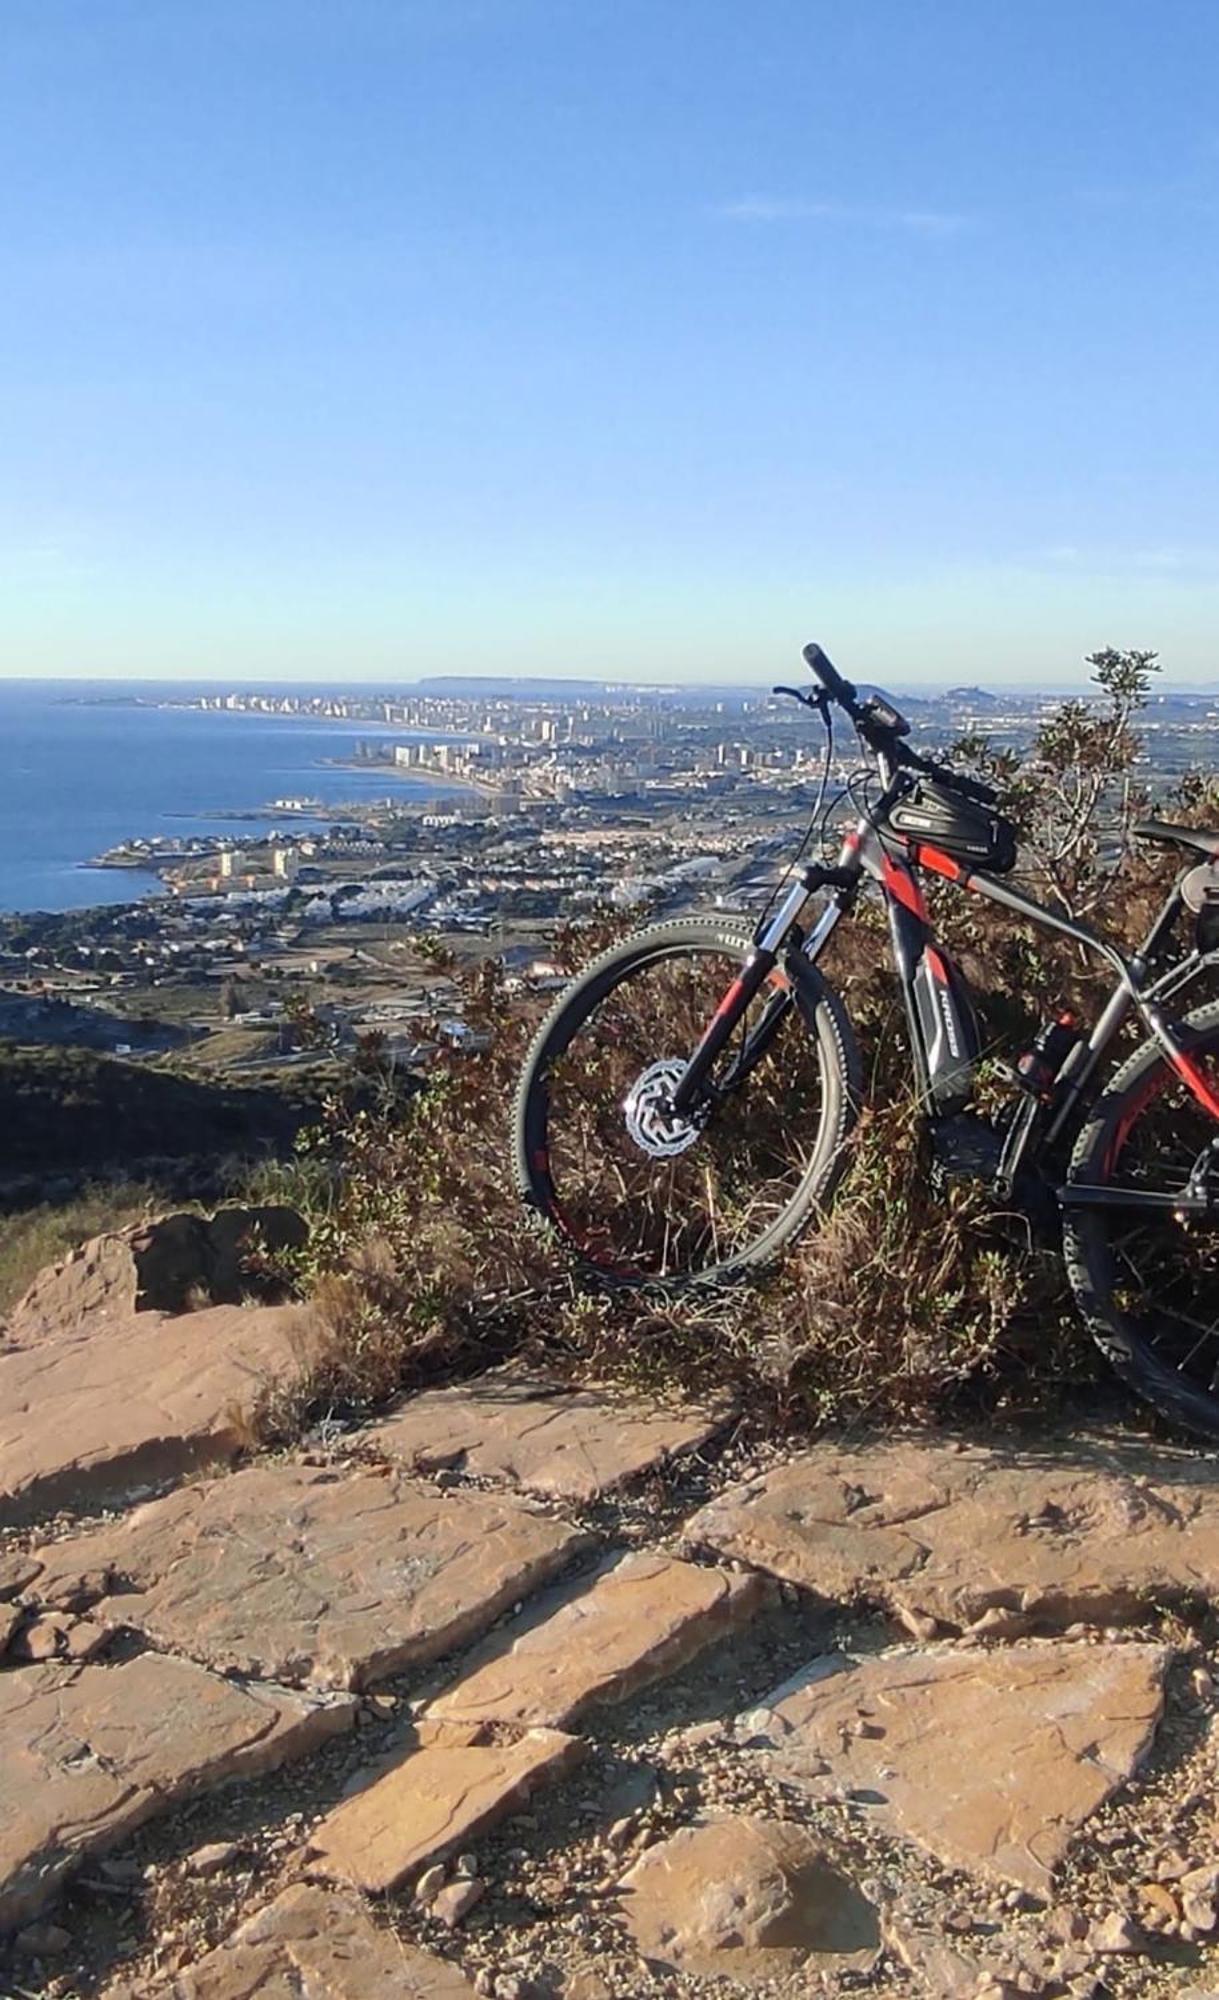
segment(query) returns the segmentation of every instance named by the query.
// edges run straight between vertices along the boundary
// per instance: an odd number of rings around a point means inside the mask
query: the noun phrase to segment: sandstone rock
[[[83,1618],[70,1621],[66,1635],[66,1655],[69,1659],[82,1662],[94,1659],[100,1655],[112,1641],[113,1633],[108,1629]]]
[[[17,1952],[25,1956],[40,1957],[58,1956],[70,1948],[72,1943],[72,1934],[60,1926],[48,1923],[39,1923],[28,1926],[17,1934],[14,1942]]]
[[[233,1841],[220,1841],[206,1844],[188,1854],[186,1865],[191,1874],[204,1879],[210,1878],[229,1870],[238,1859],[241,1851],[239,1845]]]
[[[999,1448],[896,1441],[853,1452],[826,1442],[749,1485],[727,1492],[693,1517],[685,1531],[690,1544],[749,1563],[833,1600],[863,1599],[889,1607],[920,1640],[937,1629],[960,1635],[1003,1613],[1005,1629],[1063,1629],[1080,1620],[1109,1623],[1141,1615],[1150,1600],[1196,1595],[1219,1597],[1219,1476],[1188,1459],[1183,1466],[1128,1451],[1064,1447],[1051,1463]]]
[[[619,1882],[627,1924],[643,1956],[674,1970],[727,1977],[741,1984],[761,1984],[798,1967],[809,1957],[818,1968],[866,1968],[875,1959],[880,1941],[876,1913],[854,1886],[829,1865],[821,1848],[803,1827],[755,1818],[722,1818],[684,1829],[646,1852]]]
[[[475,1991],[457,1967],[378,1926],[357,1898],[304,1883],[291,1886],[244,1924],[226,1942],[195,1965],[168,1979],[162,1974],[130,1991],[130,2000],[256,2000],[387,2000],[474,2000]]]
[[[272,1206],[223,1208],[210,1217],[187,1213],[176,1213],[94,1238],[39,1274],[9,1317],[8,1338],[20,1346],[87,1325],[94,1331],[148,1309],[177,1315],[201,1303],[240,1304],[258,1289],[260,1280],[247,1269],[250,1254],[259,1243],[274,1251],[301,1246],[308,1236],[304,1220],[290,1207]]]
[[[414,1898],[416,1904],[422,1907],[428,1906],[446,1885],[447,1871],[443,1864],[436,1864],[424,1870],[419,1876],[415,1885]]]
[[[385,1455],[424,1472],[455,1466],[468,1473],[502,1479],[538,1492],[586,1502],[615,1489],[670,1458],[699,1448],[729,1421],[733,1407],[725,1400],[667,1407],[650,1396],[585,1386],[575,1388],[511,1368],[489,1372],[473,1381],[417,1395],[362,1436]]]
[[[431,1914],[449,1929],[457,1928],[482,1899],[486,1892],[486,1885],[478,1876],[452,1882],[444,1887],[431,1899]]]
[[[7,1604],[0,1604],[0,1660],[8,1653],[12,1643],[26,1622],[26,1612],[22,1606]]]
[[[509,1606],[548,1580],[588,1538],[510,1495],[443,1494],[382,1467],[341,1475],[296,1464],[263,1464],[170,1493],[112,1526],[34,1552],[42,1566],[32,1590],[52,1604],[76,1593],[81,1573],[122,1578],[124,1589],[94,1606],[93,1618],[138,1629],[154,1641],[222,1669],[293,1683],[353,1687],[439,1655],[482,1631]]]
[[[27,1622],[10,1644],[9,1653],[12,1658],[26,1662],[40,1663],[52,1660],[67,1651],[67,1641],[71,1621],[61,1614],[40,1615]]]
[[[0,1793],[6,1808],[0,1823],[0,1928],[21,1924],[37,1913],[81,1859],[118,1844],[137,1827],[175,1802],[236,1776],[256,1775],[310,1750],[326,1738],[350,1726],[354,1703],[341,1697],[320,1701],[271,1687],[242,1687],[186,1662],[146,1654],[120,1665],[79,1667],[62,1664],[15,1669],[0,1676]]]
[[[820,1794],[828,1782],[871,1808],[884,1830],[913,1838],[944,1862],[1043,1894],[1076,1829],[1137,1767],[1150,1747],[1163,1704],[1162,1685],[1170,1654],[1143,1644],[1080,1647],[1066,1641],[997,1650],[896,1651],[858,1662],[836,1656],[819,1662],[771,1696],[761,1740],[771,1746],[774,1775]],[[860,1736],[852,1726],[863,1718],[881,1733]],[[806,1775],[810,1758],[814,1774],[828,1762],[832,1780]],[[749,1717],[756,1741],[759,1711]]]
[[[1138,1953],[1142,1947],[1142,1940],[1137,1928],[1128,1917],[1119,1912],[1114,1912],[1092,1926],[1088,1932],[1087,1943],[1090,1950],[1099,1955],[1124,1955]]]
[[[623,1699],[641,1686],[674,1670],[756,1611],[767,1592],[762,1579],[686,1564],[650,1550],[620,1557],[611,1566],[546,1599],[483,1647],[459,1682],[429,1707],[428,1717],[473,1722],[503,1722],[564,1726],[593,1702]]]
[[[153,1312],[138,1312],[99,1328],[87,1320],[66,1329],[52,1330],[0,1354],[0,1525],[25,1521],[67,1505],[127,1499],[147,1486],[213,1461],[233,1459],[248,1440],[248,1417],[272,1382],[296,1380],[312,1354],[317,1326],[311,1308],[300,1306],[250,1308],[223,1306],[175,1317]]]
[[[37,1573],[38,1565],[22,1551],[13,1551],[0,1555],[0,1603],[6,1602],[19,1594]]]
[[[1209,1935],[1219,1921],[1214,1895],[1195,1891],[1187,1890],[1182,1899],[1182,1917],[1198,1934]]]
[[[1182,1912],[1175,1897],[1167,1887],[1158,1882],[1147,1882],[1139,1886],[1140,1918],[1147,1929],[1172,1932],[1180,1921]]]
[[[946,1937],[927,1912],[911,1909],[903,1898],[886,1908],[882,1917],[882,1935],[888,1951],[910,1972],[917,1992],[932,2000],[976,2000],[980,1980],[985,1976],[979,1956]]]
[[[421,1723],[416,1741],[400,1755],[365,1774],[363,1788],[341,1803],[316,1829],[310,1841],[315,1873],[374,1892],[391,1889],[431,1863],[450,1855],[525,1800],[539,1783],[563,1771],[584,1754],[586,1746],[579,1740],[550,1729],[531,1729],[510,1742],[489,1743],[475,1727]]]

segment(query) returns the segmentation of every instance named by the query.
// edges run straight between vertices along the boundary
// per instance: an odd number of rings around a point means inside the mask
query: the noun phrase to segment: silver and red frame
[[[816,963],[867,877],[877,882],[885,897],[894,959],[907,1013],[920,1099],[933,1121],[961,1112],[969,1098],[980,1050],[977,1026],[966,982],[934,936],[920,879],[922,869],[999,905],[1018,917],[1066,936],[1105,959],[1118,975],[1116,985],[1091,1032],[1071,1045],[1048,1093],[1036,1138],[1038,1152],[1053,1146],[1069,1124],[1083,1093],[1131,1012],[1136,1011],[1192,1094],[1219,1126],[1219,1096],[1183,1045],[1163,1004],[1192,976],[1202,962],[1196,953],[1154,979],[1148,971],[1181,908],[1180,883],[1171,891],[1137,954],[1130,959],[1082,924],[930,845],[881,830],[901,782],[885,771],[888,784],[878,805],[846,834],[835,866],[809,865],[798,873],[773,914],[760,925],[749,957],[704,1032],[673,1095],[673,1111],[686,1115],[699,1100],[717,1058],[781,959],[795,948],[807,962]],[[1063,1201],[1132,1200],[1128,1194],[1073,1186],[1059,1191]],[[768,1005],[754,1039],[792,1002],[787,983]],[[828,888],[831,893],[806,937],[800,923],[810,897]]]

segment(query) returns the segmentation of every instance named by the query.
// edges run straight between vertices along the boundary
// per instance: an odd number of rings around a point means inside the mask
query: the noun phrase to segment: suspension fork
[[[755,997],[775,972],[782,947],[786,943],[809,896],[821,887],[832,883],[840,892],[822,913],[803,948],[810,960],[818,955],[843,912],[845,896],[857,885],[857,872],[819,867],[807,868],[789,890],[777,912],[761,932],[742,969],[729,986],[695,1048],[671,1097],[672,1114],[686,1118],[700,1101],[711,1071]],[[794,1000],[789,984],[770,1001],[729,1076],[730,1083],[739,1083],[758,1062]]]

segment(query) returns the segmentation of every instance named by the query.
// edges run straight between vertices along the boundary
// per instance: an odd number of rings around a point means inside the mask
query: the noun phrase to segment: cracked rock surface
[[[412,1397],[363,1427],[320,1424],[304,1450],[259,1451],[244,1410],[298,1369],[309,1322],[296,1308],[163,1309],[185,1272],[193,1229],[167,1236],[160,1274],[133,1289],[132,1260],[88,1260],[35,1295],[65,1305],[58,1323],[27,1312],[0,1357],[0,1799],[0,1991],[62,2000],[686,2000],[864,1994],[883,2000],[1145,2000],[1218,1990],[1219,1472],[1205,1455],[1118,1435],[959,1442],[927,1436],[782,1448],[725,1431],[726,1407],[561,1385],[515,1367]]]
[[[917,1638],[968,1632],[1010,1637],[1031,1629],[1059,1629],[1083,1619],[1106,1623],[1138,1617],[1152,1598],[1219,1597],[1219,1474],[1195,1458],[1180,1464],[1137,1449],[1069,1447],[1041,1462],[1012,1449],[973,1445],[953,1451],[937,1441],[901,1440],[854,1451],[823,1444],[741,1488],[731,1489],[694,1516],[684,1530],[689,1543],[754,1565],[831,1600],[863,1599],[891,1609]]]
[[[1133,1774],[1149,1750],[1163,1707],[1163,1683],[1170,1656],[1164,1648],[1132,1644],[1093,1647],[1047,1642],[987,1650],[957,1648],[935,1653],[907,1648],[862,1661],[833,1657],[813,1663],[796,1681],[778,1690],[737,1726],[753,1745],[769,1752],[778,1776],[819,1792],[840,1788],[892,1832],[914,1838],[945,1863],[1038,1891],[1045,1890],[1074,1833],[1112,1792]]]
[[[443,1493],[387,1468],[357,1468],[343,1475],[299,1464],[266,1464],[184,1488],[146,1505],[115,1526],[33,1551],[40,1571],[27,1590],[49,1604],[91,1602],[93,1618],[131,1627],[159,1646],[176,1649],[223,1670],[318,1686],[356,1687],[440,1654],[478,1635],[506,1609],[552,1577],[587,1541],[579,1529],[534,1510],[515,1495]]]
[[[721,1397],[702,1404],[661,1404],[638,1392],[571,1386],[512,1367],[491,1371],[476,1380],[419,1394],[369,1430],[369,1442],[386,1456],[423,1471],[455,1467],[466,1473],[499,1479],[551,1496],[582,1502],[614,1490],[667,1459],[694,1451],[721,1430],[732,1414],[732,1403]]]
[[[296,1380],[311,1351],[316,1325],[310,1307],[287,1305],[251,1309],[225,1305],[178,1315],[143,1310],[106,1324],[103,1337],[96,1336],[87,1317],[0,1350],[0,1527],[36,1520],[62,1507],[125,1501],[163,1480],[185,1475],[203,1464],[234,1459],[248,1442],[248,1418],[272,1384]]]
[[[303,1755],[352,1723],[352,1703],[335,1700],[320,1702],[271,1686],[240,1686],[184,1661],[146,1655],[112,1666],[32,1666],[0,1674],[0,1792],[6,1807],[0,1830],[0,1927],[17,1925],[36,1913],[83,1858],[113,1846],[143,1822],[201,1787],[267,1771],[287,1759]]]

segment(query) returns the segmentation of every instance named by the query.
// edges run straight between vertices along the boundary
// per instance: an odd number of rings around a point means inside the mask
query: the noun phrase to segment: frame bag
[[[967,798],[933,779],[919,779],[908,794],[894,804],[889,813],[889,827],[905,839],[934,846],[967,866],[998,874],[1010,873],[1017,859],[1016,827],[994,808]]]

